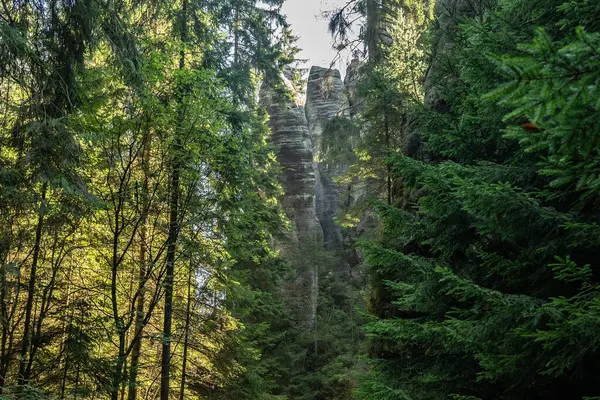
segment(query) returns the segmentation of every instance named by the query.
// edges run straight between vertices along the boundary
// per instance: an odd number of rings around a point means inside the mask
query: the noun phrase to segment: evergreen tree
[[[376,207],[381,225],[379,239],[360,243],[372,276],[370,311],[378,318],[367,326],[373,368],[358,391],[360,398],[487,399],[580,399],[598,396],[595,380],[598,347],[594,338],[598,246],[591,231],[596,225],[594,178],[598,75],[595,34],[584,31],[595,24],[571,13],[580,3],[552,1],[535,3],[505,0],[447,15],[461,9],[461,2],[452,3],[436,16],[462,22],[437,25],[447,29],[434,31],[433,43],[452,42],[443,52],[435,52],[428,78],[427,106],[418,101],[403,105],[413,128],[407,132],[420,140],[419,151],[398,152],[388,158],[402,192],[392,206],[380,202]],[[572,27],[583,24],[576,34]],[[535,33],[535,26],[546,28]]]
[[[237,261],[252,260],[261,268],[269,268],[270,236],[281,224],[273,154],[267,143],[266,119],[250,94],[266,74],[279,69],[279,34],[268,24],[271,19],[285,22],[275,9],[266,11],[258,2],[244,4],[254,36],[245,49],[244,67],[250,80],[226,80],[221,66],[229,64],[229,55],[219,52],[229,41],[222,36],[219,11],[205,1],[177,3],[120,1],[103,3],[49,1],[35,6],[28,2],[4,3],[0,12],[0,90],[2,94],[0,146],[0,216],[3,226],[0,243],[2,332],[0,362],[0,388],[6,396],[101,398],[158,398],[160,394],[218,396],[230,389],[259,358],[255,343],[249,340],[235,304],[252,279],[233,271]],[[163,386],[156,385],[163,345]],[[246,228],[256,236],[248,244]]]

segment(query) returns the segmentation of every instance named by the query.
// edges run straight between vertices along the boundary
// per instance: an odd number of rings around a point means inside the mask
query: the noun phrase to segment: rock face
[[[262,91],[261,102],[266,108],[270,116],[271,140],[278,150],[277,158],[282,168],[282,184],[284,191],[282,202],[288,217],[296,229],[291,232],[292,242],[312,240],[319,240],[322,234],[316,214],[315,195],[315,171],[313,163],[313,151],[304,106],[300,101],[291,102],[284,96],[271,92]],[[291,84],[286,82],[290,88]]]
[[[301,101],[297,100],[292,102],[285,96],[264,88],[261,92],[261,103],[270,115],[271,140],[277,149],[277,159],[282,169],[282,185],[284,192],[281,201],[284,209],[294,229],[288,233],[288,237],[279,244],[282,250],[291,254],[299,254],[302,245],[313,243],[322,243],[323,233],[317,217],[316,206],[316,183],[313,150],[304,107]],[[318,272],[314,263],[300,263],[296,279],[291,288],[300,317],[299,323],[306,329],[311,329],[315,325],[318,294]],[[297,94],[291,82],[286,79],[286,84],[292,93]]]
[[[361,62],[357,59],[353,59],[348,66],[346,71],[346,75],[344,79],[344,89],[346,97],[346,101],[348,105],[348,112],[350,116],[354,116],[360,112],[361,105],[357,95],[357,84],[359,76],[359,71],[361,67]]]
[[[294,102],[284,95],[267,90],[261,90],[261,102],[270,115],[271,141],[277,148],[277,158],[283,170],[281,181],[284,192],[281,201],[288,218],[293,226],[285,243],[278,243],[281,249],[290,253],[297,265],[297,276],[291,287],[286,287],[287,294],[296,293],[296,307],[301,316],[299,322],[305,329],[314,329],[316,320],[319,282],[319,271],[310,254],[310,245],[315,245],[337,253],[339,261],[339,279],[355,279],[361,281],[360,270],[353,269],[360,264],[360,256],[353,246],[353,238],[362,231],[372,228],[373,220],[369,215],[365,215],[351,233],[343,232],[333,219],[340,213],[342,204],[354,205],[370,194],[372,182],[365,180],[354,182],[343,188],[336,183],[336,178],[343,175],[349,166],[327,164],[318,158],[323,141],[323,134],[329,120],[338,116],[353,117],[362,111],[362,104],[357,94],[357,84],[361,65],[358,60],[353,60],[347,68],[347,74],[344,81],[337,70],[317,66],[311,67],[306,84],[306,99],[302,102],[300,92],[293,86],[290,71],[284,73],[285,84],[294,95]],[[425,79],[425,101],[431,107],[444,111],[446,105],[439,95],[430,89],[434,80],[449,78],[440,75],[438,67],[445,51],[451,47],[457,28],[455,15],[464,15],[472,12],[468,0],[437,0],[436,5],[436,17],[442,34],[436,35],[437,41],[434,45],[435,55]],[[410,136],[416,141],[407,144],[404,149],[407,153],[418,151],[419,143],[418,134]]]
[[[340,254],[344,248],[344,238],[339,226],[334,221],[334,217],[340,212],[342,190],[334,181],[335,177],[341,175],[346,166],[327,167],[326,163],[318,162],[318,156],[321,145],[322,135],[328,120],[342,114],[349,114],[351,106],[350,96],[338,71],[321,67],[312,67],[308,76],[305,104],[300,99],[301,97],[289,79],[289,74],[284,74],[284,79],[289,90],[296,95],[294,102],[282,95],[269,90],[261,90],[261,103],[266,109],[270,117],[271,140],[277,149],[277,158],[283,170],[281,181],[284,192],[281,201],[287,216],[294,228],[288,235],[286,242],[278,244],[283,251],[297,252],[302,259],[308,256],[302,252],[307,249],[306,244],[314,244],[328,250],[332,250]],[[298,310],[303,310],[301,323],[304,328],[311,329],[315,327],[318,295],[318,268],[307,259],[300,262],[294,287],[288,289],[297,294],[296,299]],[[349,71],[356,71],[359,64],[351,64]]]
[[[477,8],[485,8],[487,2],[480,2],[476,4],[467,0],[437,0],[435,6],[435,17],[436,23],[433,30],[434,43],[433,44],[433,54],[428,72],[425,78],[424,86],[425,92],[425,104],[431,108],[444,112],[449,111],[448,106],[444,99],[440,98],[440,94],[436,92],[434,83],[442,80],[453,79],[452,77],[441,75],[439,66],[452,61],[445,60],[447,51],[454,45],[455,38],[459,30],[458,23],[464,16],[471,16],[481,11]]]
[[[343,111],[346,107],[343,96],[344,86],[339,71],[316,66],[311,68],[308,78],[306,94],[306,116],[313,149],[313,157],[316,175],[316,206],[317,216],[323,231],[325,248],[329,250],[341,250],[343,241],[342,234],[340,228],[332,219],[340,212],[340,189],[333,179],[336,175],[340,175],[343,171],[339,168],[335,169],[328,168],[325,163],[317,161],[323,132],[328,120],[333,118]]]

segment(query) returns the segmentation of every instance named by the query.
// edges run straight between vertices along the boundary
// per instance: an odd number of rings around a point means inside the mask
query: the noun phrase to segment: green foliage
[[[335,117],[327,122],[323,130],[321,142],[321,148],[319,154],[319,158],[325,165],[332,166],[350,165],[357,161],[354,150],[356,147],[360,133],[359,127],[350,119],[343,117]]]
[[[266,398],[273,386],[261,359],[269,317],[284,317],[275,288],[283,269],[271,249],[272,237],[284,224],[278,200],[277,165],[268,138],[267,118],[255,101],[260,82],[277,78],[284,65],[294,60],[294,40],[280,11],[281,0],[263,1],[96,2],[80,0],[46,2],[37,8],[26,2],[4,3],[0,13],[0,222],[4,228],[0,233],[0,391],[9,398],[90,398],[159,397],[156,379],[163,341],[171,341],[171,394],[217,398]],[[172,332],[163,331],[161,320],[168,310],[161,305],[167,288],[173,288]],[[174,275],[168,276],[169,252]]]
[[[239,286],[232,288],[230,299],[232,313],[245,323],[240,336],[241,341],[237,348],[239,360],[243,361],[243,373],[220,391],[211,394],[217,398],[282,399],[349,399],[356,383],[357,351],[361,336],[359,327],[361,320],[354,308],[360,304],[359,296],[340,278],[339,259],[322,249],[322,244],[317,242],[303,244],[300,254],[311,255],[300,257],[293,253],[286,253],[284,257],[271,257],[258,264],[253,260],[239,258],[233,274],[242,280],[249,279],[250,287]],[[316,327],[307,330],[301,323],[308,310],[304,309],[306,292],[299,279],[300,271],[306,268],[317,268],[319,276],[319,298]]]
[[[405,87],[405,102],[395,102],[411,127],[394,135],[411,135],[420,141],[420,151],[397,152],[388,157],[395,181],[402,189],[393,204],[375,204],[379,221],[378,238],[359,242],[372,277],[368,310],[378,319],[366,325],[371,366],[356,394],[363,399],[426,399],[580,399],[599,395],[595,379],[600,348],[596,335],[600,313],[597,287],[599,248],[596,239],[598,189],[596,185],[598,122],[598,36],[593,31],[597,21],[581,11],[594,9],[594,2],[528,2],[504,0],[487,4],[482,10],[454,8],[441,13],[433,34],[434,52],[426,82],[425,105]]]
[[[580,267],[568,256],[564,259],[558,256],[556,256],[557,263],[549,264],[556,276],[556,279],[566,282],[580,282],[589,284],[592,277],[592,272],[589,263],[582,267]]]
[[[27,385],[18,387],[8,388],[7,387],[6,394],[0,395],[0,399],[5,400],[46,400],[50,398],[41,390],[31,386]]]
[[[585,191],[592,195],[599,190],[598,161],[599,156],[597,139],[600,134],[600,128],[597,117],[600,106],[598,88],[600,80],[600,60],[597,53],[600,42],[600,35],[586,33],[581,27],[576,30],[577,39],[564,45],[554,42],[543,30],[539,30],[533,43],[519,47],[529,55],[525,57],[504,59],[502,65],[510,80],[492,93],[490,97],[502,96],[502,104],[509,105],[513,110],[504,118],[509,122],[517,118],[524,118],[536,125],[535,132],[529,132],[519,127],[513,127],[508,130],[507,138],[518,140],[525,152],[545,151],[546,158],[541,174],[552,178],[550,185],[554,187],[569,186],[575,191]]]
[[[570,1],[565,1],[556,8],[565,16],[560,22],[562,29],[574,29],[578,27],[584,27],[592,31],[597,31],[600,27],[600,21],[594,17],[600,10],[600,5],[596,2],[588,0],[574,0]]]

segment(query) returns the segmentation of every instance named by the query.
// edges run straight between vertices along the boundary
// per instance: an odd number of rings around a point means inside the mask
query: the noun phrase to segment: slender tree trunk
[[[69,360],[67,357],[64,362],[64,366],[63,371],[61,385],[61,393],[60,398],[61,400],[65,398],[66,385],[67,375],[68,377]]]
[[[29,379],[32,374],[32,368],[34,359],[37,351],[40,347],[41,343],[43,324],[47,314],[50,308],[57,276],[61,261],[55,259],[56,255],[56,248],[58,245],[58,231],[55,231],[54,236],[54,241],[51,258],[52,262],[52,273],[51,278],[48,284],[44,289],[42,293],[42,297],[39,314],[36,322],[32,333],[32,339],[29,354],[29,361],[26,369],[25,376]]]
[[[122,383],[121,390],[120,399],[123,400],[125,399],[126,387],[126,382],[127,382],[125,378],[128,374],[127,373],[128,364],[127,366],[127,358],[125,357],[124,365],[123,370],[123,375],[124,379],[122,379]]]
[[[192,280],[193,272],[192,263],[190,259],[190,268],[188,276],[187,289],[187,295],[186,314],[183,352],[182,371],[181,383],[180,388],[180,400],[184,400],[185,395],[187,364],[188,353],[189,335],[191,314],[192,292]]]
[[[66,381],[68,377],[68,372],[70,365],[68,355],[64,354],[66,350],[66,346],[68,338],[68,331],[71,327],[72,322],[74,315],[74,311],[70,308],[71,290],[71,285],[67,285],[67,289],[65,305],[65,309],[70,311],[65,322],[62,323],[62,341],[60,347],[59,353],[58,368],[61,369],[61,363],[64,363],[61,385],[61,399],[64,399],[64,395],[66,388]],[[71,259],[67,273],[67,281],[71,283],[71,276],[73,265],[73,260]]]
[[[318,357],[319,348],[318,347],[318,337],[317,339],[318,331],[318,313],[319,291],[319,264],[320,260],[316,260],[312,259],[313,269],[313,274],[312,278],[313,282],[313,293],[311,301],[312,313],[313,320],[312,321],[312,325],[314,348],[314,359],[316,360]]]
[[[239,31],[240,27],[239,14],[239,10],[237,7],[234,12],[234,22],[233,27],[234,43],[233,66],[237,66],[239,62]]]
[[[111,271],[111,300],[113,319],[117,333],[119,342],[117,359],[114,370],[111,385],[111,400],[118,400],[120,387],[123,376],[123,368],[125,353],[125,331],[124,322],[119,315],[117,289],[119,258],[118,254],[119,244],[119,236],[121,231],[120,222],[120,199],[119,204],[116,209],[114,219],[115,223],[115,227],[113,235]],[[123,195],[120,191],[119,196]]]
[[[366,0],[366,11],[367,15],[366,32],[366,41],[368,56],[369,61],[373,62],[377,60],[378,56],[378,19],[379,9],[377,0]]]
[[[119,345],[117,362],[115,367],[113,379],[113,384],[111,390],[111,400],[118,400],[119,398],[120,389],[124,374],[123,370],[125,362],[125,336],[119,332]]]
[[[21,282],[19,278],[17,278],[17,287],[15,291],[13,305],[12,303],[10,311],[7,315],[6,338],[2,339],[7,341],[7,343],[3,343],[4,355],[2,367],[3,375],[2,374],[3,386],[6,382],[6,374],[8,374],[9,369],[13,359],[12,359],[11,355],[13,352],[13,346],[15,334],[14,333],[15,331],[14,324],[11,328],[11,322],[13,321],[16,310],[18,303]]]
[[[1,271],[0,306],[0,314],[2,329],[0,355],[0,393],[1,395],[5,384],[5,379],[7,371],[7,366],[8,364],[7,359],[9,356],[7,346],[9,330],[9,322],[8,311],[6,302],[7,292],[8,294],[6,276],[7,272],[6,267],[6,260],[1,261]]]
[[[164,283],[165,291],[165,303],[164,312],[163,335],[162,357],[161,364],[161,377],[160,400],[169,400],[170,384],[171,340],[173,305],[173,296],[174,270],[176,254],[176,248],[179,231],[179,200],[180,170],[181,166],[180,162],[181,140],[179,136],[182,128],[184,116],[183,113],[183,88],[180,88],[178,110],[178,125],[175,134],[175,148],[172,155],[171,187],[170,204],[170,218],[167,248],[166,263],[166,275]],[[181,40],[184,46],[187,42],[187,0],[183,0],[181,12],[180,30]],[[185,48],[181,48],[180,55],[179,70],[185,69]]]
[[[3,369],[7,375],[10,368],[10,366],[13,360],[11,356],[13,353],[13,346],[15,338],[15,324],[12,324],[15,318],[19,303],[21,288],[23,286],[20,274],[18,274],[16,281],[16,286],[12,295],[12,300],[10,304],[9,310],[7,316],[7,339],[5,363],[3,366]],[[6,376],[4,379],[6,380]]]
[[[173,301],[174,268],[176,252],[176,247],[179,227],[178,226],[178,202],[179,180],[179,169],[178,160],[173,167],[171,179],[170,218],[166,264],[166,276],[164,281],[165,293],[165,299],[163,329],[163,340],[161,370],[161,387],[160,396],[161,400],[169,400],[170,373],[170,350],[172,327]]]
[[[18,385],[23,385],[28,383],[29,377],[27,373],[28,367],[31,361],[28,356],[29,351],[31,323],[34,298],[35,298],[35,289],[37,268],[39,259],[42,233],[46,203],[47,183],[44,183],[41,190],[41,199],[38,214],[38,219],[36,229],[32,263],[28,285],[28,293],[25,314],[25,318],[23,336],[21,347],[18,380]]]
[[[147,143],[145,143],[142,168],[144,172],[144,180],[142,189],[143,203],[142,205],[144,214],[142,217],[143,221],[140,233],[139,261],[140,265],[138,279],[138,299],[136,309],[136,316],[134,332],[134,341],[131,358],[128,397],[129,400],[137,400],[137,380],[139,363],[142,347],[142,336],[144,325],[145,295],[145,288],[147,269],[147,236],[148,216],[149,200],[148,196],[149,190],[149,174],[150,152],[151,139],[149,134],[147,134]]]
[[[128,371],[128,352],[126,348],[130,342],[129,332],[130,323],[126,323],[127,328],[124,327],[125,332],[124,335],[124,341],[123,356],[124,360],[121,374],[121,378],[120,399],[123,400],[125,399],[125,394],[127,390],[127,378],[129,374]],[[129,287],[127,293],[129,297],[129,304],[133,304],[133,290],[135,278],[135,273],[132,273],[129,280]],[[134,319],[137,321],[137,318]],[[135,335],[134,338],[135,341]]]
[[[391,165],[389,161],[386,161],[387,177],[386,175],[387,183],[387,202],[390,206],[392,202],[392,184],[391,169]],[[384,117],[386,150],[386,157],[388,157],[390,152],[390,131],[388,117],[386,112]]]
[[[179,228],[178,224],[179,212],[178,208],[179,196],[179,161],[175,160],[173,167],[171,179],[170,217],[166,263],[166,276],[164,281],[165,293],[165,299],[163,329],[163,338],[161,370],[161,387],[160,396],[161,400],[169,400],[170,372],[170,350],[172,326],[173,302],[174,269],[177,241]]]

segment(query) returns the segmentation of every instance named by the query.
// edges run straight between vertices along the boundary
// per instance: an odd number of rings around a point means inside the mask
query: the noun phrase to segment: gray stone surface
[[[475,13],[481,13],[487,6],[488,1],[472,2],[468,0],[437,0],[435,7],[435,15],[436,23],[433,28],[433,36],[435,40],[432,47],[433,53],[431,59],[430,66],[425,78],[424,86],[425,92],[425,104],[430,107],[442,112],[449,111],[446,102],[440,98],[440,94],[435,90],[435,82],[454,78],[441,73],[439,66],[449,62],[446,58],[446,53],[453,47],[455,38],[459,31],[458,24],[465,16],[473,15]]]
[[[350,197],[349,188],[340,188],[333,180],[345,172],[347,166],[330,167],[317,161],[323,132],[328,120],[342,114],[350,117],[350,97],[355,95],[355,85],[359,65],[356,61],[350,65],[350,90],[346,90],[339,71],[321,67],[312,67],[308,76],[305,101],[289,80],[291,71],[284,71],[284,79],[289,90],[295,95],[293,100],[269,90],[261,90],[261,103],[270,115],[271,140],[277,149],[277,159],[282,168],[281,182],[284,192],[281,201],[286,214],[294,229],[288,233],[288,238],[277,244],[281,250],[299,258],[296,280],[284,288],[288,294],[295,293],[296,307],[302,317],[300,323],[307,329],[314,328],[318,295],[318,276],[317,263],[310,262],[310,255],[301,253],[314,244],[342,255],[349,242],[333,219],[340,213],[341,199]],[[341,257],[339,267],[347,271],[349,261]]]
[[[261,91],[261,102],[270,114],[271,140],[277,147],[277,158],[283,170],[281,183],[285,192],[281,200],[287,216],[294,228],[289,234],[285,244],[279,243],[280,247],[296,259],[298,267],[296,280],[282,289],[296,294],[297,308],[302,316],[300,323],[309,330],[315,326],[318,296],[318,269],[310,254],[302,254],[309,248],[302,245],[311,244],[335,251],[340,257],[340,277],[345,276],[347,280],[360,275],[360,255],[354,247],[354,238],[362,232],[372,229],[375,223],[369,214],[363,215],[359,224],[351,230],[343,232],[333,219],[340,213],[342,203],[352,205],[360,202],[372,189],[373,181],[357,181],[342,188],[334,180],[345,173],[349,166],[319,162],[319,153],[324,129],[329,119],[339,116],[353,117],[361,112],[362,105],[356,89],[361,63],[354,59],[348,66],[344,82],[337,70],[315,66],[311,68],[307,79],[305,99],[290,82],[292,71],[286,70],[283,75],[290,91],[296,95],[294,101],[266,90]],[[453,46],[453,40],[460,17],[474,11],[467,0],[439,0],[436,4],[437,33],[430,68],[425,78],[425,101],[428,106],[443,112],[447,106],[435,90],[434,82],[438,79],[451,79],[441,73],[439,66],[445,56],[445,52]],[[411,138],[415,141],[407,144],[404,150],[409,153],[417,151],[420,143],[417,131]]]
[[[361,111],[361,105],[359,100],[357,96],[357,89],[356,89],[359,76],[359,71],[361,67],[361,62],[357,59],[353,59],[348,66],[346,71],[346,75],[344,79],[344,91],[346,98],[347,107],[347,111],[346,111],[349,116],[354,116]]]
[[[279,243],[279,247],[290,254],[299,254],[303,244],[322,243],[322,230],[317,218],[315,197],[316,185],[313,151],[305,111],[298,95],[296,101],[291,101],[284,96],[263,88],[261,92],[261,103],[270,115],[271,141],[277,149],[277,159],[282,169],[282,185],[284,192],[281,201],[285,212],[293,227],[288,233],[288,238]],[[314,263],[300,263],[293,289],[296,299],[296,306],[301,316],[300,324],[310,330],[315,325],[318,294],[318,272]],[[297,95],[291,83],[286,80],[289,89]]]
[[[261,90],[261,103],[266,109],[270,117],[271,141],[277,149],[277,159],[282,169],[282,184],[284,192],[282,203],[286,213],[295,228],[292,234],[292,242],[312,240],[319,240],[322,234],[316,215],[315,194],[315,171],[313,163],[312,143],[310,137],[304,108],[300,101],[290,101],[286,97],[267,90]],[[286,81],[291,90],[291,83]]]
[[[308,78],[306,94],[306,103],[305,107],[309,133],[312,141],[314,160],[316,160],[320,148],[323,131],[328,120],[335,117],[347,109],[344,93],[344,86],[339,71],[321,67],[315,66],[310,69]],[[316,183],[316,207],[317,215],[323,231],[325,248],[329,250],[341,250],[343,245],[343,239],[340,227],[332,220],[340,212],[340,188],[332,179],[343,172],[343,167],[329,168],[325,163],[315,161]]]

